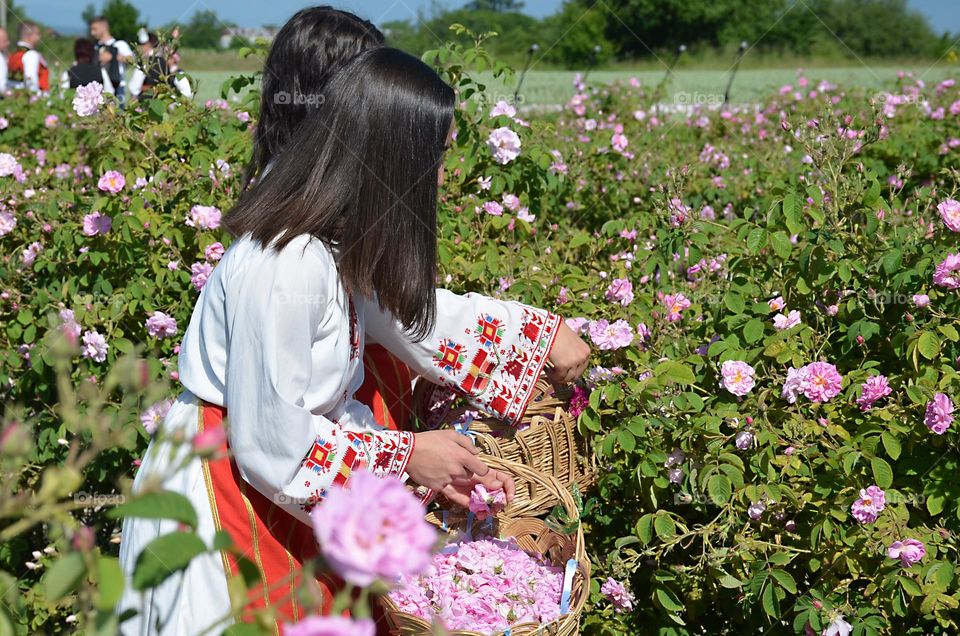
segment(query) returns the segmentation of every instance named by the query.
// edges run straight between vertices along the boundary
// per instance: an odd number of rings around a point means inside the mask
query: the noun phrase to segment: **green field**
[[[929,84],[946,78],[960,76],[960,69],[941,66],[890,67],[886,66],[860,67],[811,68],[805,73],[813,85],[822,80],[849,87],[882,88],[895,80],[899,70],[912,71]],[[681,70],[676,72],[670,86],[668,101],[676,103],[716,103],[721,100],[730,74],[721,70]],[[521,92],[523,103],[531,105],[563,104],[572,94],[574,71],[532,71],[527,74]],[[770,90],[796,81],[797,71],[789,69],[744,69],[738,73],[731,94],[731,102],[751,102]],[[650,70],[618,71],[595,71],[588,76],[591,81],[608,82],[636,77],[646,86],[656,85],[665,76],[663,72]],[[197,71],[192,74],[199,84],[198,99],[204,100],[219,97],[220,87],[224,80],[235,73],[220,71]],[[493,97],[512,97],[515,85],[504,86],[486,75],[489,91]]]

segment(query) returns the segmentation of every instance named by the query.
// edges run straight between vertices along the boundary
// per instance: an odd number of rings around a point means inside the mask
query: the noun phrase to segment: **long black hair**
[[[314,235],[337,251],[341,277],[349,291],[378,299],[381,307],[394,315],[414,338],[422,338],[433,329],[436,311],[435,284],[437,252],[436,239],[438,175],[453,119],[455,93],[432,69],[415,57],[393,48],[379,47],[362,52],[340,69],[326,85],[321,106],[309,112],[269,171],[242,195],[237,205],[226,217],[225,226],[235,237],[248,233],[264,247],[272,244],[279,250],[300,234]]]
[[[274,39],[262,73],[260,113],[254,135],[252,157],[243,177],[244,185],[263,172],[268,164],[291,140],[293,133],[303,120],[334,71],[363,50],[384,45],[384,36],[373,24],[351,13],[326,6],[317,6],[301,10],[286,22]]]

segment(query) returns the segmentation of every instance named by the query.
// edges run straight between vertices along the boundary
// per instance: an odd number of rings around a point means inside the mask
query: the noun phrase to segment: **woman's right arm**
[[[415,436],[411,433],[385,430],[376,423],[370,408],[350,399],[336,419],[318,411],[321,405],[337,403],[347,362],[345,352],[337,348],[338,321],[347,318],[334,302],[339,286],[334,262],[318,251],[292,245],[272,257],[277,259],[249,274],[239,305],[228,313],[229,353],[227,357],[226,392],[228,442],[242,478],[275,503],[309,524],[309,507],[324,496],[326,489],[346,485],[352,471],[364,468],[380,476],[411,477],[421,484],[438,489],[488,474],[487,466],[477,459],[467,439],[451,431]]]

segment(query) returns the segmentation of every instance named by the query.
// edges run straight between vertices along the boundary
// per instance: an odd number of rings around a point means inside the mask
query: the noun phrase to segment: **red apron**
[[[283,623],[295,623],[311,613],[330,614],[334,595],[342,588],[343,582],[329,574],[319,574],[316,579],[319,595],[308,595],[306,602],[297,592],[303,586],[302,565],[318,555],[318,549],[312,529],[276,505],[242,479],[225,441],[212,459],[203,459],[203,471],[216,530],[229,532],[235,549],[220,551],[228,582],[240,574],[241,561],[245,568],[256,568],[260,581],[250,590],[247,604],[241,618],[244,622],[252,620],[252,611],[269,607],[274,611],[276,634],[283,634]],[[380,346],[370,346],[364,356],[366,379],[356,398],[370,405],[378,422],[392,429],[409,424],[412,397],[409,369]],[[225,408],[202,401],[197,432],[221,427],[227,414]],[[380,608],[374,603],[374,620],[380,618]],[[377,620],[378,633],[384,634],[383,621]],[[237,558],[237,551],[245,558]]]

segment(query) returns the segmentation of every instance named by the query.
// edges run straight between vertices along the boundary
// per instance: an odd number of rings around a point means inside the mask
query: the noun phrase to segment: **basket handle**
[[[579,517],[579,511],[573,497],[559,480],[553,476],[540,471],[524,464],[507,459],[481,453],[478,458],[490,467],[507,472],[511,474],[536,483],[540,485],[557,497],[567,513],[568,518],[575,519]]]

